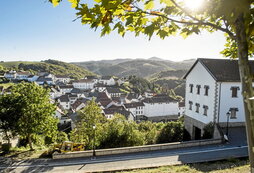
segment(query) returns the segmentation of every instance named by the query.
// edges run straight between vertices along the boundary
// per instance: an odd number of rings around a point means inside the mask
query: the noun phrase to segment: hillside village
[[[47,72],[39,72],[38,74],[34,75],[27,71],[11,71],[4,72],[3,77],[11,82],[20,82],[22,81],[33,82],[50,90],[50,97],[53,103],[57,104],[57,109],[55,115],[59,120],[60,124],[65,128],[74,128],[77,116],[77,112],[86,106],[87,102],[93,99],[96,101],[102,110],[102,114],[108,119],[112,119],[115,113],[119,113],[125,116],[127,120],[133,120],[137,122],[144,120],[150,120],[155,122],[164,121],[173,121],[177,120],[179,116],[183,115],[185,110],[183,101],[179,105],[179,101],[171,97],[164,93],[158,93],[148,90],[143,93],[128,92],[121,87],[128,82],[128,79],[123,77],[119,78],[112,76],[84,76],[84,79],[75,80],[66,75],[57,75]],[[0,87],[1,94],[10,92],[11,86],[7,88]]]

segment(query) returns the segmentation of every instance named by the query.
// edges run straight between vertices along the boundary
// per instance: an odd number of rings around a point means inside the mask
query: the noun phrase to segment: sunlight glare
[[[204,0],[184,0],[184,5],[185,3],[186,8],[188,8],[192,10],[198,10],[202,5]]]

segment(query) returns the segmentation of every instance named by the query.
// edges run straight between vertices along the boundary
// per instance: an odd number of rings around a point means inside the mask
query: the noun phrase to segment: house
[[[186,81],[186,93],[185,104],[186,108],[185,113],[185,126],[186,130],[191,134],[192,139],[200,139],[203,134],[205,125],[211,122],[223,128],[228,122],[230,127],[243,127],[245,123],[244,110],[243,99],[241,93],[242,92],[239,73],[237,60],[217,59],[205,59],[199,58],[194,64],[186,74],[184,78]],[[221,137],[215,127],[214,137]],[[254,62],[250,61],[252,69],[254,69]]]
[[[177,106],[179,106],[178,109],[179,109],[178,112],[178,116],[183,116],[185,113],[185,102],[183,101],[178,103],[180,104]]]
[[[40,76],[34,75],[29,75],[27,78],[28,81],[31,82],[35,82],[39,77]]]
[[[56,75],[55,77],[56,83],[61,83],[68,84],[70,81],[70,77],[69,77],[65,75]]]
[[[61,85],[60,84],[59,89],[62,94],[71,93],[71,92],[73,89],[74,88],[73,85]]]
[[[109,87],[106,88],[106,92],[111,98],[114,97],[121,97],[121,96],[123,93],[119,88]]]
[[[97,76],[85,76],[84,80],[85,79],[92,80],[96,83],[98,83],[99,80]]]
[[[112,86],[116,84],[115,80],[114,80],[113,76],[103,76],[99,79],[99,83],[101,83],[108,86]]]
[[[80,80],[76,80],[72,82],[72,83],[75,89],[76,88],[83,90],[89,90],[93,89],[96,82],[94,80],[90,79],[82,79]]]
[[[78,98],[85,98],[85,95],[83,91],[77,88],[73,88],[70,93],[78,96]]]
[[[124,104],[125,109],[130,112],[131,112],[134,117],[135,120],[140,119],[142,119],[142,116],[144,116],[144,106],[145,106],[143,102],[134,102],[132,103],[128,103]]]
[[[45,85],[43,84],[53,85],[53,83],[54,83],[52,78],[49,78],[41,76],[35,81],[38,85]]]
[[[101,83],[96,83],[95,85],[95,89],[99,92],[104,92],[106,90],[107,86]]]
[[[178,102],[174,99],[170,97],[165,94],[159,94],[150,98],[146,98],[143,100],[142,100],[145,106],[144,109],[144,114],[148,119],[149,120],[156,121],[160,121],[177,120],[178,118]]]
[[[4,76],[6,78],[10,80],[16,79],[17,74],[16,71],[11,71],[13,70],[10,71],[5,73]]]
[[[24,72],[17,72],[16,77],[16,79],[21,80],[28,80],[28,77],[31,75],[30,72],[22,71]]]
[[[128,93],[126,99],[127,101],[126,102],[130,103],[135,102],[139,102],[141,100],[142,96],[140,94],[136,93]]]
[[[103,115],[108,119],[112,119],[116,113],[123,115],[127,120],[131,121],[132,120],[133,122],[134,118],[134,117],[131,112],[126,110],[123,106],[118,106],[112,105],[111,107],[104,109],[103,110]]]
[[[58,106],[55,112],[54,117],[58,119],[59,121],[63,115],[64,117],[64,113]]]
[[[87,101],[88,101],[90,100],[83,98],[79,98],[81,99],[77,99],[71,106],[73,112],[76,112],[82,109],[86,106]]]
[[[58,89],[52,87],[51,86],[50,91],[49,95],[50,93],[50,98],[53,99],[60,97],[62,94]]]
[[[57,99],[57,100],[59,104],[63,109],[68,110],[72,107],[70,107],[71,105],[71,103],[68,95],[63,95],[61,96]]]

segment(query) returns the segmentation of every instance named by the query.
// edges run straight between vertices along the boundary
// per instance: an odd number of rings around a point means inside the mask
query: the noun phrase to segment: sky
[[[187,59],[200,58],[220,58],[224,57],[219,52],[223,50],[225,39],[223,33],[219,32],[212,33],[204,32],[198,35],[193,35],[185,39],[180,36],[175,36],[169,37],[163,40],[155,36],[149,41],[146,36],[135,37],[133,33],[126,34],[123,38],[115,32],[100,38],[100,32],[92,30],[87,25],[83,25],[78,21],[72,22],[76,17],[74,8],[73,10],[68,0],[64,0],[59,6],[54,7],[46,0],[0,0],[0,61],[39,61],[49,59],[53,59],[68,62],[75,62],[95,60],[100,60],[121,58],[143,58],[158,57],[164,59],[175,61],[179,61]]]

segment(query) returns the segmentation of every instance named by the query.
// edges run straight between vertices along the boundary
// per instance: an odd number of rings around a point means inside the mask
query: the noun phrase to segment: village
[[[15,81],[17,82],[22,81],[33,82],[50,90],[50,97],[52,102],[58,106],[54,116],[59,119],[59,123],[64,126],[65,130],[68,126],[72,129],[74,128],[77,115],[77,112],[86,106],[87,101],[94,99],[102,110],[102,114],[108,119],[112,119],[115,113],[119,113],[125,116],[127,120],[132,120],[137,122],[145,120],[148,120],[156,122],[176,121],[179,117],[183,115],[185,110],[184,103],[170,97],[166,94],[162,93],[158,94],[150,91],[147,91],[142,94],[133,92],[128,93],[120,88],[129,79],[123,78],[119,78],[111,76],[103,76],[99,77],[95,76],[84,76],[84,78],[79,80],[71,80],[71,77],[60,75],[55,75],[48,72],[41,72],[36,75],[33,75],[25,71],[20,72],[12,71],[4,73],[4,77],[11,82]],[[10,93],[11,87],[5,89],[0,86],[1,93]]]

